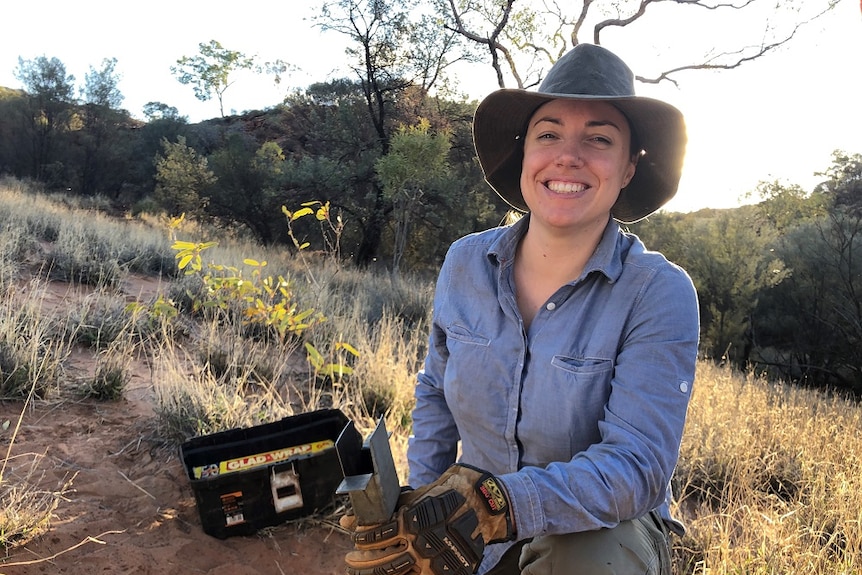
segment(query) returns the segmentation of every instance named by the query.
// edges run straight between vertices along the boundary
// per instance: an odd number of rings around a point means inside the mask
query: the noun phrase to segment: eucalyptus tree
[[[348,57],[347,66],[361,85],[370,119],[380,139],[382,153],[387,153],[390,139],[395,127],[391,121],[392,108],[396,105],[399,97],[407,88],[418,87],[425,95],[445,79],[445,70],[452,64],[449,60],[455,38],[453,33],[440,30],[428,14],[415,16],[422,13],[420,0],[329,0],[323,3],[320,14],[314,21],[321,30],[335,32],[346,36],[349,41],[345,51]]]
[[[83,103],[110,109],[119,110],[122,104],[124,97],[119,89],[119,82],[122,76],[116,71],[117,58],[103,58],[101,69],[96,69],[91,66],[85,77],[84,87],[82,91]]]
[[[65,65],[56,57],[42,56],[29,60],[18,57],[18,65],[14,72],[15,77],[21,82],[27,95],[20,126],[26,145],[25,149],[29,160],[29,176],[53,186],[68,186],[68,180],[65,167],[59,155],[61,149],[60,140],[68,135],[75,102],[74,94],[75,76],[67,74]]]
[[[686,269],[691,276],[699,295],[701,315],[701,349],[715,361],[732,361],[744,368],[752,349],[751,333],[753,313],[764,290],[779,284],[787,277],[788,272],[784,263],[773,251],[776,235],[774,231],[756,225],[756,214],[750,206],[683,218],[679,220],[676,234],[684,240],[675,253],[675,261]]]
[[[202,215],[209,199],[208,194],[211,188],[217,181],[215,174],[210,170],[207,159],[186,143],[185,136],[179,136],[176,142],[171,142],[166,139],[162,140],[163,152],[156,155],[154,161],[156,169],[154,199],[169,215],[176,216],[184,214]]]
[[[180,83],[192,86],[197,99],[204,102],[208,101],[215,95],[219,104],[220,115],[224,119],[224,93],[233,84],[237,72],[244,70],[251,70],[258,74],[268,74],[273,76],[275,84],[280,84],[283,75],[296,68],[280,59],[259,63],[257,56],[249,56],[242,52],[228,49],[215,39],[208,42],[199,44],[199,54],[192,56],[184,56],[176,61],[176,65],[171,67],[171,71]]]
[[[104,58],[100,69],[96,69],[91,66],[85,78],[84,86],[81,92],[83,107],[79,113],[82,125],[81,130],[77,131],[77,147],[82,157],[78,163],[79,179],[78,192],[85,195],[103,194],[115,198],[120,191],[125,173],[131,160],[129,144],[122,139],[122,135],[128,131],[123,129],[129,117],[121,108],[124,98],[118,87],[121,76],[116,70],[117,58]]]
[[[540,83],[545,70],[570,48],[582,42],[601,44],[624,28],[625,35],[640,38],[639,51],[653,50],[656,56],[663,54],[672,56],[652,59],[667,67],[654,69],[647,75],[638,75],[637,79],[645,83],[676,82],[680,73],[689,70],[729,70],[764,56],[791,41],[801,28],[831,10],[840,0],[790,0],[777,3],[772,0],[587,0],[565,3],[554,0],[429,0],[447,33],[455,32],[471,46],[470,54],[493,68],[499,87],[526,88]]]
[[[836,347],[836,356],[830,359],[840,367],[835,370],[836,375],[845,387],[849,387],[858,395],[862,396],[862,154],[837,151],[833,153],[833,165],[823,173],[826,179],[814,192],[828,196],[830,207],[828,221],[818,230],[826,245],[830,257],[829,266],[824,271],[832,278],[834,287],[830,292],[831,299],[827,315],[822,320],[832,331]]]
[[[364,265],[369,262],[366,250],[377,251],[371,247],[369,227],[381,225],[379,217],[377,197],[378,193],[374,165],[380,154],[378,133],[369,119],[364,93],[360,81],[351,79],[340,79],[329,82],[312,84],[303,92],[289,95],[280,113],[285,133],[282,145],[288,163],[282,185],[287,193],[285,199],[288,209],[294,210],[305,201],[329,201],[334,209],[345,214],[345,226],[341,243],[345,253]],[[307,222],[302,219],[295,222],[301,234]]]
[[[180,115],[178,109],[175,107],[159,101],[149,101],[143,107],[143,113],[148,122],[151,122],[161,120],[180,120],[187,121],[187,118]]]
[[[217,181],[210,189],[207,213],[215,216],[224,222],[238,223],[248,228],[262,244],[271,245],[278,241],[284,242],[288,240],[284,217],[280,208],[289,202],[289,192],[285,189],[285,172],[288,167],[281,145],[271,141],[259,145],[245,134],[231,133],[225,139],[224,145],[208,157],[209,165]]]
[[[313,23],[323,31],[341,34],[349,40],[346,50],[347,65],[359,87],[366,107],[366,122],[372,126],[376,134],[376,156],[385,156],[389,151],[391,138],[399,122],[415,123],[417,112],[404,109],[400,102],[407,91],[418,90],[421,100],[437,86],[445,87],[446,70],[451,64],[449,57],[456,35],[438,28],[429,14],[423,12],[421,3],[417,0],[327,0]],[[366,265],[377,255],[383,235],[393,209],[391,198],[387,197],[380,182],[371,180],[372,191],[367,217],[362,224],[364,233],[356,254],[357,264]]]
[[[450,146],[447,132],[433,133],[427,120],[423,119],[416,126],[401,126],[392,140],[390,151],[376,162],[376,170],[383,184],[385,194],[394,205],[394,231],[392,269],[397,275],[401,260],[407,247],[413,222],[427,206],[425,197],[436,181],[448,174],[449,168],[447,158]]]
[[[224,119],[224,93],[233,83],[233,76],[236,71],[252,69],[254,65],[254,58],[248,56],[241,52],[225,48],[217,40],[210,40],[210,43],[199,43],[199,54],[192,56],[184,56],[177,60],[175,66],[171,66],[171,71],[180,83],[186,85],[191,85],[197,99],[203,102],[209,101],[215,95],[219,104],[220,115]]]
[[[862,208],[862,155],[834,152],[832,166],[823,173],[825,180],[804,198],[808,207],[804,215],[786,228],[775,248],[776,254],[788,265],[789,277],[765,295],[758,310],[760,344],[766,351],[759,360],[780,373],[812,384],[834,386],[862,395]]]

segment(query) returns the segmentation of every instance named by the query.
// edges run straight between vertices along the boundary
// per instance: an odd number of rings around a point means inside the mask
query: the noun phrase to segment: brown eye
[[[608,137],[601,135],[596,135],[589,138],[589,141],[600,147],[609,147],[613,145],[613,140]]]

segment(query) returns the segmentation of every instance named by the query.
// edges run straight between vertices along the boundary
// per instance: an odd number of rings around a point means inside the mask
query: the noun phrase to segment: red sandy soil
[[[144,364],[130,380],[123,401],[98,401],[73,398],[38,402],[26,408],[21,428],[14,442],[3,480],[23,475],[37,454],[44,455],[38,467],[42,488],[55,491],[71,480],[65,500],[61,501],[46,533],[0,557],[0,575],[37,574],[115,574],[324,575],[345,573],[343,556],[351,547],[348,537],[326,518],[291,522],[261,530],[255,535],[219,539],[204,533],[190,484],[177,450],[168,449],[153,441],[156,419],[153,409],[151,374]],[[5,455],[17,420],[22,410],[22,402],[0,402],[0,424],[10,421],[9,428],[0,431],[0,462]],[[70,371],[90,369],[91,356],[83,352],[70,359]]]

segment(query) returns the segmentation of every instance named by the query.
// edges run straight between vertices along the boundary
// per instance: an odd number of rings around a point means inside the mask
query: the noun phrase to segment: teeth
[[[550,181],[546,185],[549,190],[556,192],[569,193],[580,192],[586,189],[586,185],[571,182]]]

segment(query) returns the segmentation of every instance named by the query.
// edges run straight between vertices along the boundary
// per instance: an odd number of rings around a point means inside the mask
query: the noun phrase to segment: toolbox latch
[[[271,486],[274,508],[277,513],[281,513],[290,510],[303,507],[303,500],[300,485],[299,477],[292,466],[285,470],[277,472],[272,467],[271,474]]]

